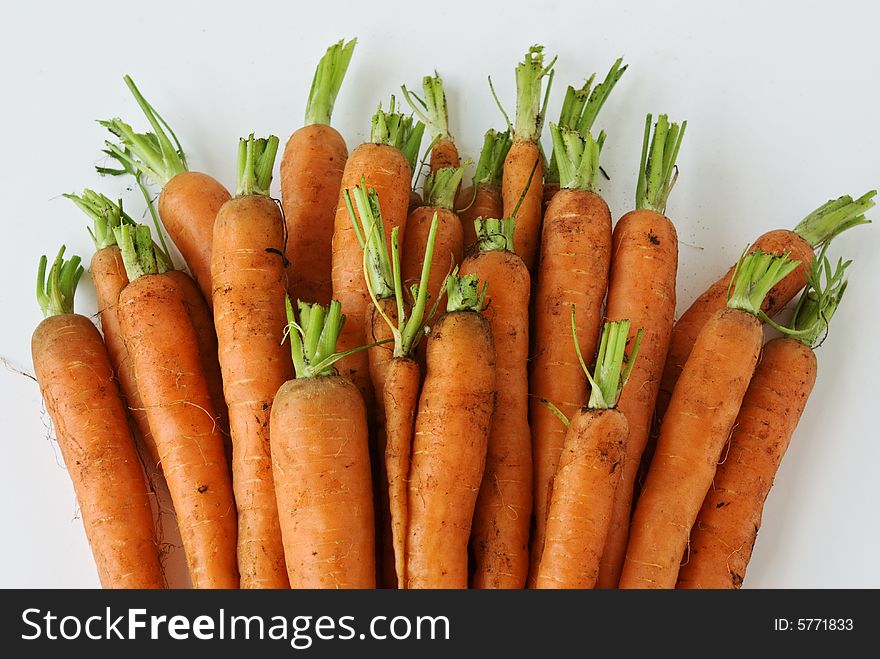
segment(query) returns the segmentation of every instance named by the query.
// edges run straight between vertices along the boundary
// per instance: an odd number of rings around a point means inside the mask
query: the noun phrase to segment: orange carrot
[[[343,318],[340,304],[333,300],[328,308],[300,302],[298,320],[288,297],[287,306],[292,354],[296,378],[287,382],[279,389],[272,408],[270,431],[275,488],[289,580],[292,588],[374,588],[376,583],[373,497],[371,482],[366,409],[361,394],[349,380],[333,374],[333,363],[340,356],[334,352]]]
[[[762,510],[776,473],[815,383],[817,362],[812,348],[824,339],[830,319],[836,310],[846,287],[843,277],[849,263],[839,262],[834,273],[823,254],[811,267],[808,286],[797,305],[790,328],[780,328],[790,336],[772,340],[764,346],[759,363],[743,400],[725,456],[718,466],[713,482],[692,530],[687,556],[678,577],[678,588],[739,588],[742,584],[761,522]]]
[[[643,451],[648,439],[661,374],[674,318],[678,253],[677,233],[673,224],[664,214],[668,195],[675,181],[675,162],[687,123],[669,125],[667,115],[660,115],[651,138],[651,115],[647,115],[635,209],[618,220],[613,233],[611,269],[606,314],[609,321],[628,319],[645,332],[647,340],[641,351],[639,362],[630,377],[630,384],[622,393],[617,408],[627,419],[629,430],[624,459],[605,549],[603,553],[597,585],[601,588],[617,588],[626,550],[634,487]]]
[[[759,355],[763,334],[758,316],[765,297],[772,287],[799,266],[799,262],[756,251],[744,256],[737,267],[727,307],[713,315],[701,331],[674,391],[667,414],[662,423],[656,451],[634,512],[624,565],[619,588],[674,588],[691,529],[713,479],[723,446],[728,438]]]
[[[121,144],[106,142],[107,153],[123,164],[123,170],[99,168],[102,173],[111,174],[132,173],[139,177],[143,175],[162,188],[158,203],[159,213],[163,225],[179,250],[210,307],[212,303],[211,266],[211,250],[214,220],[221,206],[230,199],[230,194],[222,184],[206,174],[189,171],[185,155],[179,141],[171,128],[140,93],[131,78],[126,75],[123,79],[151,125],[152,132],[138,134],[127,124],[118,118],[99,122],[118,138]]]
[[[293,133],[286,144],[280,167],[281,197],[287,228],[285,256],[287,260],[288,290],[292,298],[328,304],[332,296],[331,271],[331,246],[335,215],[343,173],[348,154],[345,141],[339,132],[330,126],[331,114],[356,44],[355,38],[347,43],[342,40],[330,46],[319,62],[313,80],[306,109],[305,125]]]
[[[403,94],[416,116],[425,126],[431,138],[430,155],[430,172],[434,173],[442,169],[459,167],[460,163],[459,154],[448,126],[448,119],[447,102],[442,80],[436,71],[433,76],[424,76],[422,83],[424,98],[408,90],[405,85],[401,87]]]
[[[377,191],[385,223],[386,241],[390,242],[391,231],[398,226],[401,242],[405,237],[405,225],[408,212],[412,172],[424,129],[424,125],[396,112],[393,99],[388,113],[379,108],[372,121],[371,141],[357,147],[346,162],[341,188],[349,191],[363,182]],[[369,302],[362,266],[362,252],[342,194],[336,212],[332,245],[332,271],[333,297],[340,302],[347,319],[339,338],[338,349],[344,352],[364,343],[364,320]],[[339,373],[353,382],[364,396],[369,410],[372,406],[373,394],[368,369],[368,360],[366,352],[356,352],[342,359],[336,364]]]
[[[487,300],[482,313],[489,323],[495,343],[497,392],[496,405],[489,436],[485,469],[476,505],[471,536],[471,546],[475,569],[472,580],[473,588],[523,588],[528,572],[528,544],[532,502],[532,473],[531,438],[528,420],[528,377],[530,276],[522,259],[514,253],[514,220],[476,220],[479,252],[466,258],[461,267],[462,276],[475,275],[488,290]]]
[[[523,62],[516,66],[517,95],[515,124],[512,133],[513,142],[504,162],[502,184],[503,216],[516,218],[516,251],[531,272],[535,266],[541,232],[543,163],[539,145],[550,90],[552,83],[555,58],[545,67],[543,57],[543,47],[537,45],[530,48]],[[548,79],[542,102],[542,80],[546,75]]]
[[[612,519],[613,503],[620,479],[625,456],[628,428],[626,417],[616,409],[616,404],[637,359],[642,338],[642,329],[635,333],[629,358],[624,354],[631,326],[628,320],[605,323],[593,375],[580,359],[583,370],[592,385],[590,400],[570,421],[560,462],[553,480],[545,540],[536,580],[536,588],[592,588],[596,585],[602,553]],[[576,310],[572,306],[572,327],[576,350],[579,350],[574,323]]]
[[[237,195],[220,209],[214,227],[212,258],[214,315],[233,449],[231,466],[238,513],[238,563],[242,588],[289,588],[272,475],[272,462],[269,446],[269,425],[272,403],[277,391],[292,375],[291,363],[282,342],[287,325],[285,306],[286,278],[283,256],[284,242],[284,219],[277,205],[268,195],[278,143],[278,137],[256,140],[252,136],[240,141]]]
[[[427,369],[417,410],[407,499],[408,517],[405,576],[407,588],[468,588],[468,544],[477,496],[483,475],[495,398],[495,353],[490,326],[481,314],[486,288],[480,293],[475,276],[458,277],[456,272],[447,280],[447,311],[432,327],[428,338]]]
[[[474,246],[477,239],[473,222],[478,218],[493,218],[502,217],[503,212],[501,188],[502,168],[511,144],[509,131],[500,132],[490,129],[485,134],[484,141],[471,186],[463,189],[457,194],[455,207],[462,224],[464,249]]]
[[[32,354],[36,377],[79,503],[80,513],[102,586],[106,588],[163,588],[165,584],[160,562],[147,486],[107,351],[95,326],[85,317],[74,313],[74,293],[83,270],[78,256],[64,261],[62,247],[47,276],[45,255],[41,258],[37,281],[37,297],[45,317],[35,330],[32,339]]]
[[[602,319],[602,305],[606,292],[611,254],[611,215],[605,201],[593,191],[599,174],[598,158],[604,134],[596,141],[587,130],[583,134],[551,124],[556,159],[559,165],[563,188],[552,200],[543,226],[537,288],[534,307],[534,341],[530,388],[530,418],[532,433],[535,525],[531,540],[529,585],[534,586],[542,551],[551,482],[556,472],[567,430],[542,401],[552,401],[569,419],[587,400],[587,384],[573,345],[558,338],[570,333],[568,311],[574,303],[577,309],[576,332],[582,354],[595,355]]]
[[[165,274],[169,265],[153,244],[148,227],[123,225],[116,229],[116,236],[131,283],[120,294],[118,312],[122,331],[174,506],[193,585],[197,588],[238,588],[239,582],[236,560],[236,511],[223,442],[205,373],[199,342],[180,279]]]

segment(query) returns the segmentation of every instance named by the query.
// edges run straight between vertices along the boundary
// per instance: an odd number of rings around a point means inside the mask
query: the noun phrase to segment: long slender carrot
[[[691,529],[713,479],[723,446],[727,440],[756,365],[763,337],[761,322],[757,317],[766,296],[773,286],[799,266],[799,262],[757,251],[744,255],[737,267],[727,307],[713,315],[701,331],[674,391],[668,412],[662,423],[656,451],[634,512],[619,588],[674,588]]]
[[[587,400],[587,384],[573,345],[558,338],[570,333],[568,311],[573,303],[577,307],[576,332],[582,354],[595,355],[602,319],[602,305],[606,292],[611,254],[612,233],[610,212],[604,200],[593,191],[599,174],[599,155],[604,135],[595,140],[588,131],[582,134],[551,125],[563,188],[553,199],[547,211],[542,231],[541,254],[533,313],[534,341],[530,386],[530,418],[532,433],[534,481],[534,512],[535,524],[531,542],[529,585],[534,586],[543,546],[550,484],[556,472],[566,433],[565,427],[542,401],[552,401],[569,419]]]
[[[79,503],[80,512],[102,586],[106,588],[164,588],[164,581],[146,483],[106,348],[96,327],[85,317],[74,313],[75,290],[83,270],[78,256],[65,261],[63,245],[46,277],[46,256],[41,257],[37,280],[37,297],[45,318],[35,329],[32,339],[32,354],[36,377],[48,412],[53,422],[59,446]]]
[[[613,233],[611,268],[606,313],[608,321],[628,320],[646,333],[646,340],[637,366],[630,375],[630,385],[623,392],[616,407],[628,421],[629,434],[606,545],[602,558],[597,585],[601,588],[616,588],[625,556],[634,487],[642,455],[650,433],[654,407],[675,313],[678,254],[677,231],[665,214],[668,195],[675,182],[675,162],[687,123],[669,125],[667,115],[660,115],[651,137],[651,115],[647,115],[636,197],[636,210],[626,214],[617,223]]]
[[[120,295],[118,313],[123,334],[174,506],[193,585],[197,588],[238,588],[239,580],[236,559],[236,511],[221,430],[217,422],[194,324],[186,303],[186,296],[179,279],[166,274],[169,265],[153,244],[148,227],[123,225],[115,231],[130,282]]]
[[[328,307],[300,302],[298,318],[288,297],[287,303],[291,348],[296,378],[285,383],[276,395],[271,415],[271,441],[275,487],[289,579],[292,588],[374,588],[376,583],[373,497],[370,472],[367,417],[363,399],[357,388],[348,380],[333,374],[333,365],[340,355],[334,351],[344,319],[339,302],[333,300]]]
[[[382,210],[387,242],[390,242],[392,228],[398,227],[401,241],[405,240],[405,227],[408,211],[412,172],[425,126],[396,111],[393,96],[388,113],[379,108],[372,121],[371,141],[360,145],[351,154],[346,163],[341,186],[342,190],[351,190],[363,181],[367,187],[377,191]],[[362,251],[349,216],[344,198],[341,194],[336,212],[332,245],[332,271],[333,297],[340,302],[347,319],[339,338],[338,349],[344,352],[364,343],[364,319],[369,302],[362,270]],[[368,360],[366,352],[355,352],[336,363],[339,373],[353,382],[364,396],[368,409],[372,408],[373,394],[368,369]]]
[[[422,82],[424,98],[408,90],[404,84],[401,88],[404,96],[416,116],[425,126],[431,139],[430,154],[430,171],[434,173],[442,169],[459,167],[460,163],[459,154],[448,126],[448,118],[447,101],[442,80],[435,70],[434,76],[424,76]]]
[[[474,559],[473,588],[523,588],[528,572],[528,544],[532,502],[532,471],[531,438],[528,420],[529,297],[531,288],[528,270],[520,257],[514,253],[514,219],[476,220],[479,251],[467,257],[461,267],[462,276],[473,275],[487,288],[487,299],[482,313],[489,323],[494,340],[496,359],[496,404],[489,435],[485,469],[475,509],[471,537],[471,549]]]
[[[516,217],[516,251],[531,272],[535,267],[541,233],[542,203],[543,158],[539,145],[550,90],[552,86],[554,59],[545,66],[542,46],[535,45],[530,48],[524,59],[516,68],[517,94],[515,122],[512,133],[513,142],[504,162],[502,181],[503,217]],[[542,80],[547,76],[547,82],[542,101]]]
[[[408,524],[406,546],[406,588],[468,588],[468,544],[477,496],[483,475],[495,398],[495,352],[489,322],[481,315],[486,289],[480,292],[476,277],[451,274],[447,286],[447,311],[432,327],[428,339],[427,370],[418,404],[408,488]]]
[[[289,588],[273,481],[269,431],[271,408],[276,392],[292,375],[292,365],[282,341],[287,327],[285,306],[286,278],[284,259],[284,219],[276,203],[268,196],[278,141],[276,136],[256,140],[252,135],[239,142],[237,195],[220,209],[215,222],[212,254],[213,308],[233,448],[231,465],[238,516],[238,564],[242,588]]]
[[[125,75],[125,82],[149,122],[152,132],[136,133],[128,124],[117,118],[98,122],[119,139],[120,143],[104,142],[108,153],[125,165],[122,170],[99,168],[102,173],[115,174],[134,173],[145,176],[162,188],[158,205],[162,224],[179,250],[210,307],[212,303],[211,264],[211,250],[214,220],[219,209],[232,196],[222,184],[206,174],[189,171],[185,155],[179,141],[171,128],[139,91],[130,77]]]
[[[343,136],[330,125],[332,111],[356,44],[356,38],[346,43],[342,40],[330,46],[319,62],[313,79],[305,114],[305,125],[291,135],[286,144],[280,166],[281,197],[287,229],[285,254],[287,259],[288,290],[292,298],[328,304],[332,296],[331,269],[331,244],[334,228],[334,219],[348,150]]]
[[[544,547],[536,581],[536,588],[593,588],[596,584],[600,567],[600,561],[612,519],[613,505],[625,458],[628,427],[626,417],[615,407],[638,357],[643,334],[640,328],[634,335],[629,358],[625,353],[630,334],[630,320],[605,322],[593,375],[581,361],[586,376],[592,384],[590,400],[569,422],[563,452],[553,481]],[[574,324],[575,310],[572,306],[572,327],[576,350],[579,350]]]
[[[611,92],[628,67],[622,64],[622,58],[618,58],[614,63],[603,81],[593,88],[595,73],[588,78],[580,89],[575,89],[571,84],[567,87],[557,126],[580,132],[592,131],[593,124]],[[560,179],[558,166],[556,162],[555,147],[548,160],[543,183],[543,209],[545,213],[550,202],[560,188]]]
[[[850,263],[839,262],[834,272],[823,254],[813,262],[807,287],[801,297],[792,319],[791,328],[781,328],[790,336],[774,339],[764,345],[759,363],[743,400],[725,456],[718,466],[713,482],[693,527],[686,560],[678,576],[677,588],[739,588],[742,584],[761,522],[762,510],[778,469],[815,383],[817,366],[814,347],[824,339],[830,321],[840,302],[847,284],[843,274]]]
[[[839,234],[854,226],[868,222],[863,214],[874,206],[875,189],[854,200],[848,195],[827,202],[805,217],[793,230],[775,230],[765,233],[755,241],[751,248],[777,254],[790,253],[792,257],[801,261],[802,267],[795,270],[790,276],[769,292],[763,307],[765,313],[772,317],[787,305],[806,284],[810,265],[813,261],[813,250],[823,245]],[[735,268],[731,268],[727,273],[702,293],[681,316],[674,325],[658,396],[656,414],[660,420],[664,415],[676,382],[690,353],[696,337],[707,320],[718,310],[724,308],[725,296]]]
[[[460,190],[456,198],[455,209],[461,221],[463,233],[463,244],[466,249],[472,247],[477,239],[473,221],[479,218],[495,218],[503,216],[501,184],[503,164],[512,144],[509,131],[500,132],[489,128],[484,137],[484,142],[471,185]]]

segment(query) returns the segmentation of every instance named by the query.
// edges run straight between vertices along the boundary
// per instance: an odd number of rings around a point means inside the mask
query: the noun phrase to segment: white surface
[[[182,139],[192,166],[233,184],[236,138],[253,131],[286,137],[300,125],[313,68],[328,43],[355,35],[360,40],[333,117],[351,147],[363,140],[373,109],[403,82],[417,87],[422,75],[437,67],[448,88],[452,130],[463,154],[476,157],[484,130],[502,125],[485,83],[490,73],[509,112],[513,110],[513,67],[529,45],[538,41],[560,57],[549,118],[556,116],[565,85],[607,68],[620,53],[630,66],[597,122],[609,132],[602,163],[611,177],[602,190],[616,217],[631,208],[645,113],[662,112],[690,121],[680,159],[681,177],[668,206],[680,234],[679,310],[735,260],[743,245],[767,229],[791,227],[821,201],[846,193],[858,195],[879,184],[875,29],[880,11],[870,3],[737,3],[722,14],[704,2],[629,3],[503,2],[392,3],[388,1],[312,3],[297,11],[290,3],[189,3],[154,0],[149,3],[23,3],[0,43],[4,99],[1,109],[5,140],[1,179],[4,183],[0,355],[14,367],[30,370],[30,334],[40,318],[32,283],[39,254],[54,254],[61,240],[87,260],[93,252],[81,213],[57,195],[89,186],[117,196],[126,182],[99,178],[93,171],[105,133],[93,120],[119,115],[143,130],[144,124],[120,77],[128,71]],[[879,587],[880,569],[876,557],[880,536],[874,484],[880,449],[875,437],[880,343],[876,342],[879,226],[840,237],[832,253],[855,259],[847,297],[819,354],[819,381],[772,491],[745,585],[749,587]],[[5,438],[0,478],[4,515],[0,586],[97,586],[97,580],[68,478],[49,434],[36,383],[0,367],[0,412]],[[78,310],[95,312],[91,283],[82,282]],[[130,210],[144,209],[130,193]]]

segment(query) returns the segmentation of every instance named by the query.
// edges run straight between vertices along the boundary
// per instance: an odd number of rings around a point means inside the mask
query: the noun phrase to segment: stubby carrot
[[[727,307],[713,315],[701,331],[674,391],[667,413],[662,422],[656,451],[634,512],[619,588],[674,588],[692,527],[714,477],[722,449],[729,436],[746,390],[756,365],[763,337],[761,321],[757,317],[767,294],[775,285],[799,266],[799,262],[757,251],[744,255],[737,267]]]
[[[612,518],[613,505],[625,458],[628,427],[626,418],[615,406],[637,359],[643,331],[635,333],[628,359],[625,351],[630,331],[630,321],[605,322],[594,372],[590,373],[582,359],[583,370],[592,385],[589,403],[580,409],[570,421],[559,465],[553,481],[544,546],[536,580],[536,588],[593,588],[596,584],[603,550]],[[572,327],[576,349],[579,350],[574,325],[575,311],[572,307]]]
[[[482,148],[471,185],[457,193],[455,208],[462,225],[464,249],[472,248],[477,239],[473,221],[479,218],[495,218],[503,216],[501,184],[503,164],[512,144],[509,131],[501,132],[491,129],[486,132]]]
[[[281,200],[287,227],[285,255],[287,260],[288,291],[292,298],[328,304],[332,296],[331,269],[331,246],[335,216],[343,173],[348,154],[346,143],[341,134],[330,125],[332,111],[356,44],[355,38],[346,43],[342,40],[330,46],[319,62],[312,82],[305,114],[305,125],[291,135],[286,144],[280,166]]]
[[[272,408],[270,432],[275,488],[289,580],[292,588],[374,588],[376,583],[374,515],[368,444],[367,414],[361,394],[350,381],[333,373],[333,364],[340,357],[334,349],[344,320],[339,302],[333,300],[328,307],[300,302],[298,318],[288,297],[289,336],[296,378],[287,382],[279,389]]]
[[[447,102],[442,80],[435,70],[434,76],[424,76],[422,83],[424,98],[408,90],[404,84],[401,89],[406,99],[414,113],[425,126],[431,139],[430,152],[430,172],[436,172],[441,169],[450,168],[457,168],[460,164],[459,154],[448,126],[448,117]]]
[[[32,339],[32,353],[36,378],[55,430],[58,443],[78,500],[80,513],[102,586],[106,588],[164,588],[164,582],[147,486],[107,351],[98,331],[88,318],[74,313],[75,289],[83,271],[78,256],[65,261],[63,246],[46,276],[47,258],[41,257],[37,280],[37,297],[45,318],[35,329]]]
[[[285,305],[286,278],[283,254],[285,230],[283,216],[277,205],[268,195],[278,143],[276,136],[256,140],[252,136],[239,142],[237,195],[220,208],[215,222],[212,255],[214,322],[217,332],[219,361],[223,374],[225,399],[228,406],[232,447],[232,478],[238,513],[238,564],[242,588],[289,588],[275,495],[270,448],[269,423],[273,400],[278,390],[292,375],[292,366],[283,341],[287,325]]]
[[[616,494],[610,529],[602,559],[597,586],[601,588],[616,588],[623,564],[628,536],[634,487],[642,455],[650,434],[654,407],[675,313],[678,254],[677,233],[673,224],[665,215],[667,199],[676,178],[674,166],[687,123],[669,124],[667,115],[660,115],[651,138],[651,115],[647,115],[636,197],[636,210],[625,214],[615,225],[612,241],[612,253],[606,316],[609,321],[627,320],[645,332],[646,339],[637,365],[630,375],[630,383],[619,399],[617,408],[627,419],[629,431],[620,483]]]
[[[427,349],[427,370],[418,403],[408,490],[408,526],[406,544],[406,588],[468,588],[468,544],[477,496],[483,476],[495,399],[496,378],[494,346],[489,322],[481,315],[486,291],[480,292],[476,276],[459,276],[454,272],[447,281],[447,312],[432,326]]]
[[[814,348],[825,339],[829,322],[840,302],[847,284],[844,274],[850,262],[839,262],[834,271],[824,255],[813,262],[807,286],[798,303],[789,328],[778,327],[788,335],[769,341],[763,348],[758,366],[746,392],[725,454],[691,532],[687,555],[678,577],[678,588],[739,588],[742,584],[761,522],[763,508],[778,469],[815,383],[817,366]]]

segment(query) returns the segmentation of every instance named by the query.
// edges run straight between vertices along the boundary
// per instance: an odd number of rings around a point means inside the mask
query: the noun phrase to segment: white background
[[[602,76],[618,54],[630,65],[596,124],[609,132],[602,163],[612,179],[601,188],[616,217],[632,207],[645,113],[662,112],[690,121],[679,161],[682,175],[667,207],[680,235],[679,310],[733,262],[744,244],[770,228],[789,228],[826,199],[844,194],[858,195],[880,184],[876,32],[880,12],[867,2],[730,3],[660,2],[362,2],[266,3],[268,2],[21,3],[7,16],[1,45],[4,143],[0,174],[4,190],[0,343],[0,416],[3,426],[0,490],[3,512],[0,586],[94,586],[98,583],[67,475],[50,434],[36,384],[14,370],[30,371],[30,334],[40,319],[32,284],[39,254],[53,254],[62,241],[88,261],[93,250],[82,214],[58,194],[94,187],[112,196],[124,193],[125,181],[99,178],[93,171],[105,133],[93,120],[120,115],[142,130],[145,126],[120,77],[129,72],[182,139],[192,168],[206,171],[232,186],[237,138],[252,131],[285,137],[300,126],[313,69],[328,43],[357,35],[359,42],[333,118],[352,148],[364,139],[371,113],[403,82],[418,88],[421,76],[436,68],[447,83],[452,130],[463,154],[476,157],[484,130],[503,125],[485,84],[489,73],[507,110],[513,111],[513,67],[532,42],[560,56],[549,118],[556,116],[564,87],[597,70]],[[876,505],[878,364],[876,285],[880,281],[879,226],[861,227],[837,240],[832,253],[854,259],[850,288],[819,356],[819,379],[766,506],[763,525],[745,583],[747,587],[880,587],[880,528]],[[85,277],[78,296],[78,311],[95,313],[92,285]],[[129,193],[129,210],[140,214],[144,207]]]

